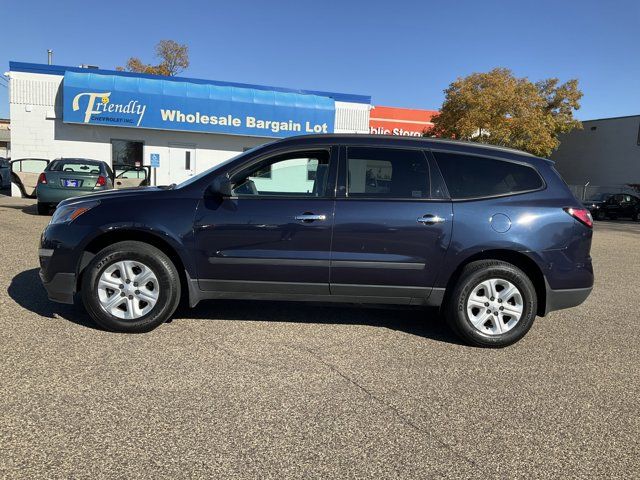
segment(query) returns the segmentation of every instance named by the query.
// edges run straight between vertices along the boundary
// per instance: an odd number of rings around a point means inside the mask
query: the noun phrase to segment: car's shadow
[[[20,210],[24,213],[35,216],[41,216],[37,211],[37,206],[36,204],[33,204],[29,205],[3,205],[2,208],[14,209],[15,210]],[[53,212],[51,211],[48,213],[50,214]]]
[[[247,321],[286,322],[308,324],[360,325],[382,327],[444,342],[456,344],[462,344],[448,329],[440,319],[436,309],[369,307],[333,304],[303,303],[299,302],[219,300],[202,302],[192,310],[181,305],[174,316],[176,322],[183,318],[216,321]],[[39,278],[38,269],[32,269],[21,272],[13,278],[8,290],[9,296],[24,308],[46,318],[60,318],[88,328],[99,329],[80,305],[58,304],[49,300]]]
[[[49,300],[40,280],[37,267],[20,273],[13,278],[7,290],[10,297],[21,306],[26,309],[48,319],[63,318],[74,323],[90,328],[100,329],[91,320],[84,310],[80,307],[76,306],[56,303]]]

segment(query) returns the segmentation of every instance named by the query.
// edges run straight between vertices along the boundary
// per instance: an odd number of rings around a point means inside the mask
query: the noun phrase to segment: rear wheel
[[[46,215],[50,213],[51,207],[49,203],[39,202],[37,204],[37,213],[40,215]]]
[[[148,244],[132,241],[126,241],[114,244],[100,251],[92,260],[83,273],[81,292],[84,306],[96,323],[109,330],[127,333],[140,333],[149,331],[170,319],[180,301],[180,281],[178,273],[173,263],[162,251]]]
[[[532,326],[537,309],[537,296],[532,282],[522,270],[506,262],[494,260],[483,260],[471,263],[464,268],[460,277],[451,294],[445,311],[448,324],[462,339],[473,345],[485,347],[503,347],[513,344],[522,338]]]

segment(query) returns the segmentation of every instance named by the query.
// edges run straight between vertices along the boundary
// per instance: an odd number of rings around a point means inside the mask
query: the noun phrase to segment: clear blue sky
[[[443,90],[454,78],[500,66],[511,68],[516,74],[535,80],[556,76],[563,80],[578,78],[584,95],[578,119],[640,114],[640,1],[570,0],[504,1],[397,1],[302,0],[288,1],[182,1],[138,0],[99,2],[88,1],[0,0],[0,73],[8,70],[9,60],[46,63],[46,48],[54,49],[54,64],[66,65],[95,64],[110,70],[134,54],[151,63],[156,41],[166,38],[190,45],[191,66],[182,76],[371,95],[374,104],[435,109],[442,104]],[[8,117],[7,89],[0,86],[0,117]]]

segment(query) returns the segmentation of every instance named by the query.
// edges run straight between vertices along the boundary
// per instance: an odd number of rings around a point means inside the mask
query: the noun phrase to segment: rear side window
[[[349,147],[347,151],[348,175],[347,180],[349,197],[362,198],[405,198],[414,199],[429,198],[430,194],[429,168],[426,157],[422,151],[385,148],[359,147]]]
[[[452,199],[465,199],[496,196],[537,190],[543,187],[543,182],[537,171],[532,167],[516,163],[489,158],[455,153],[434,152],[437,161]]]

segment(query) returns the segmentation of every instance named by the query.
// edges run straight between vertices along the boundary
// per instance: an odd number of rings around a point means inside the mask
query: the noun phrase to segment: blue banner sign
[[[67,71],[64,75],[63,92],[63,122],[68,123],[218,133],[268,137],[285,137],[295,135],[315,133],[332,133],[334,129],[335,113],[335,102],[332,98],[309,94],[304,94],[168,80],[88,73],[79,73]]]

